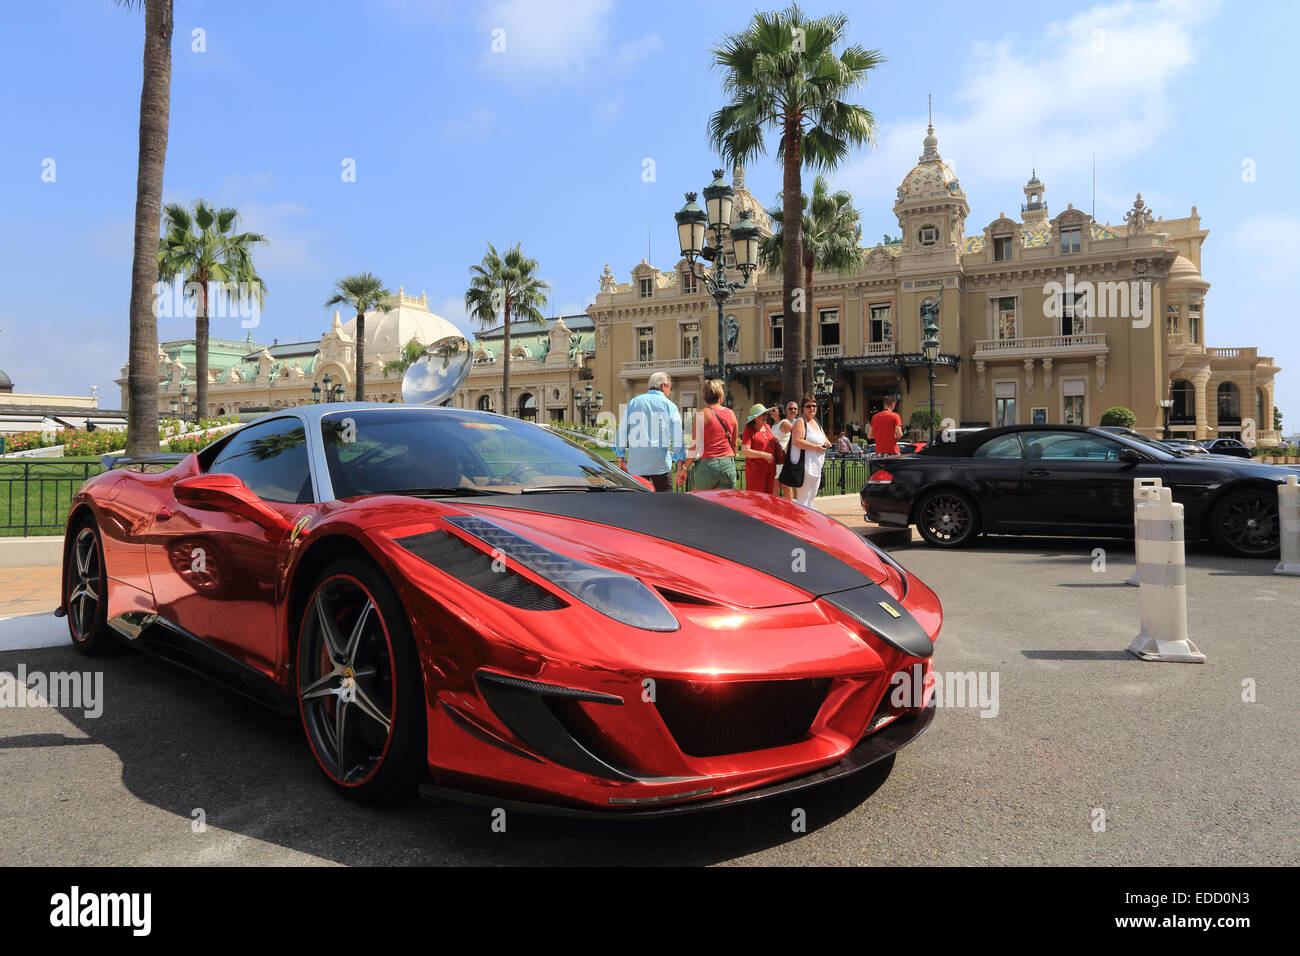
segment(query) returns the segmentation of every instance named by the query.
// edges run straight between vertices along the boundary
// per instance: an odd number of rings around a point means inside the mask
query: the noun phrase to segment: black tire
[[[969,497],[959,491],[940,489],[925,494],[918,504],[915,513],[915,524],[919,533],[930,544],[941,547],[957,548],[968,544],[980,533],[980,521],[978,511]]]
[[[121,641],[107,624],[108,579],[104,571],[102,542],[93,518],[85,517],[69,536],[64,557],[63,606],[66,610],[70,636],[75,650],[86,656],[104,656],[119,653],[124,649]]]
[[[1231,555],[1248,558],[1259,558],[1279,555],[1280,545],[1278,501],[1276,491],[1252,487],[1229,492],[1221,497],[1212,507],[1209,518],[1209,534],[1218,548]]]
[[[412,795],[428,764],[425,746],[427,714],[419,662],[406,612],[392,587],[370,563],[353,558],[341,558],[328,566],[315,582],[300,625],[296,666],[296,687],[300,716],[310,749],[331,785],[346,796],[365,802],[391,801]],[[332,622],[332,628],[322,628],[322,621]]]

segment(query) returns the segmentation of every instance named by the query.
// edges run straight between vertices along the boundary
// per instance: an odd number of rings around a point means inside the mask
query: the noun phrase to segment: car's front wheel
[[[1270,493],[1262,489],[1248,488],[1229,493],[1219,500],[1211,510],[1209,531],[1216,545],[1222,550],[1235,556],[1251,558],[1266,557],[1277,554],[1280,547],[1278,502],[1276,492]]]
[[[303,726],[313,754],[335,789],[360,800],[387,800],[411,794],[426,765],[426,708],[414,642],[404,609],[392,588],[370,564],[354,559],[339,559],[319,576],[302,620],[297,657],[297,689]]]
[[[917,507],[915,524],[920,534],[928,543],[943,547],[958,547],[968,543],[979,533],[979,519],[974,505],[968,497],[958,492],[949,490],[938,490],[925,495]]]

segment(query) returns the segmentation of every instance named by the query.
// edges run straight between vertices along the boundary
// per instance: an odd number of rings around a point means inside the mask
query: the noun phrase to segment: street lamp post
[[[311,389],[311,391],[313,398],[313,403],[320,403],[321,387],[318,383],[314,383]]]
[[[324,390],[326,402],[332,402],[334,399],[334,393],[331,387],[332,378],[327,372],[323,377]]]
[[[1170,411],[1174,403],[1172,398],[1159,399],[1159,404],[1162,409],[1163,417],[1163,424],[1162,439],[1167,440],[1171,439],[1170,420]]]
[[[928,368],[929,388],[929,441],[932,445],[935,440],[935,362],[938,356],[939,346],[938,327],[932,315],[927,313],[923,330],[922,351]]]
[[[336,383],[333,388],[334,396],[331,401],[338,402],[342,402],[344,399],[344,383]]]
[[[829,413],[830,405],[833,399],[834,387],[834,376],[826,374],[825,369],[817,368],[814,378],[814,393],[818,403],[824,431],[830,426]]]
[[[603,393],[598,391],[593,400],[593,386],[589,383],[584,386],[585,397],[576,403],[582,414],[582,424],[589,427],[594,421],[594,413],[600,410],[603,404]]]
[[[186,420],[187,416],[188,399],[187,397],[188,387],[186,381],[183,379],[180,390],[180,416],[182,421]]]
[[[733,229],[730,224],[735,191],[723,178],[723,170],[713,170],[714,180],[703,190],[707,212],[696,203],[697,193],[685,193],[686,204],[675,216],[681,253],[686,258],[693,276],[697,257],[713,262],[713,271],[703,275],[706,288],[717,304],[718,360],[719,378],[724,382],[726,405],[732,406],[726,363],[727,346],[724,310],[726,299],[747,284],[758,263],[759,229],[750,221],[751,211],[742,209],[739,221]],[[742,274],[742,281],[738,283],[727,279],[724,249],[725,235],[730,230],[735,261]],[[714,246],[704,245],[706,229],[714,231]]]

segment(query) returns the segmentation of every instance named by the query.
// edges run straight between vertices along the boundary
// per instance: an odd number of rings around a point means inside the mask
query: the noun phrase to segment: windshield
[[[388,493],[439,495],[515,494],[562,490],[645,490],[641,485],[603,458],[537,425],[494,415],[453,410],[395,406],[390,409],[358,409],[329,414],[320,420],[326,460],[335,498]]]

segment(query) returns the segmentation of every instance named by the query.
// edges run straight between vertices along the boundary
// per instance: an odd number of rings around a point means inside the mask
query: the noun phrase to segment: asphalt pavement
[[[509,813],[504,832],[495,832],[490,809],[420,801],[384,808],[359,807],[329,790],[305,747],[299,726],[187,673],[134,653],[92,661],[72,652],[63,623],[47,613],[0,620],[0,671],[102,673],[102,715],[76,709],[0,707],[0,864],[634,864],[975,864],[1058,865],[1297,864],[1300,860],[1300,769],[1295,732],[1299,578],[1271,575],[1273,562],[1227,559],[1202,546],[1188,545],[1188,599],[1192,638],[1207,656],[1205,664],[1146,663],[1124,651],[1138,629],[1138,589],[1123,584],[1133,567],[1132,546],[1107,542],[1105,572],[1096,570],[1095,542],[991,539],[964,551],[942,552],[917,544],[892,549],[893,556],[939,592],[946,613],[934,660],[939,674],[974,673],[988,695],[958,708],[950,693],[929,731],[899,753],[889,776],[874,772],[757,805],[654,822],[577,821]]]

